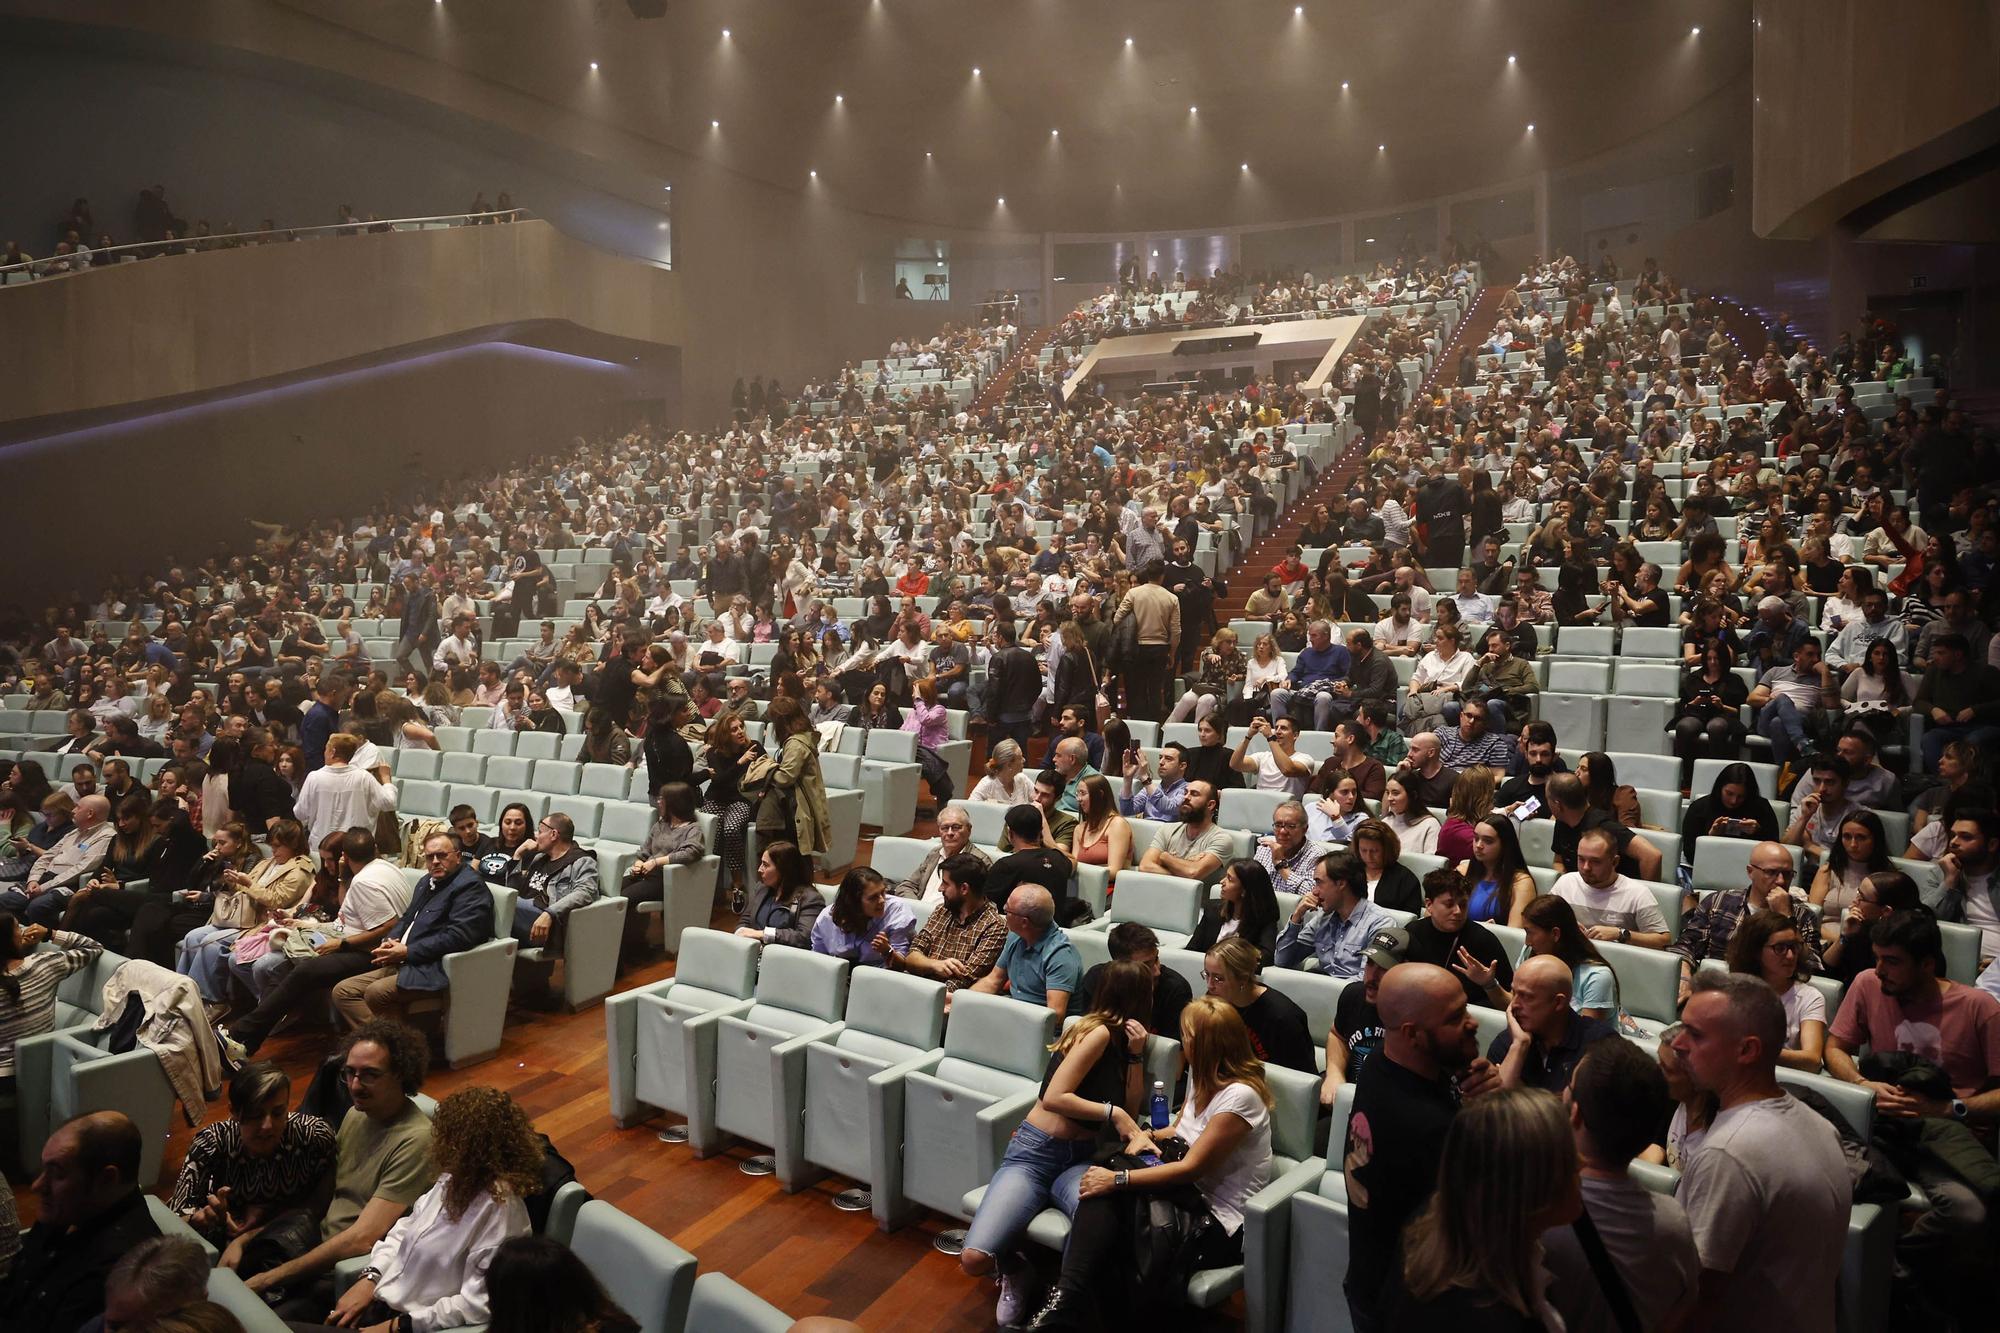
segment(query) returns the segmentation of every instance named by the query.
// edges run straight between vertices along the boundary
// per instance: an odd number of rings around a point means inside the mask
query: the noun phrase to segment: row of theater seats
[[[831,1175],[865,1185],[878,1226],[896,1229],[924,1210],[969,1221],[1015,1127],[1035,1102],[1058,1023],[1052,1012],[1004,997],[960,991],[946,1013],[942,984],[718,932],[696,930],[687,936],[675,979],[613,997],[606,1006],[613,1122],[628,1128],[662,1111],[683,1118],[695,1154],[710,1157],[738,1140],[769,1151],[778,1181],[793,1192]],[[1194,1273],[1185,1296],[1191,1305],[1214,1308],[1241,1289],[1252,1333],[1347,1330],[1345,1302],[1337,1294],[1346,1251],[1346,1199],[1338,1159],[1353,1089],[1344,1085],[1328,1120],[1319,1108],[1319,1077],[1268,1066],[1274,1105],[1272,1181],[1246,1207],[1244,1263]],[[1871,1204],[1853,1209],[1840,1295],[1842,1333],[1877,1328],[1886,1312],[1894,1218]],[[1272,969],[1263,980],[1305,1005],[1321,1042],[1344,981]],[[1828,1078],[1780,1070],[1780,1079],[1821,1093],[1865,1136],[1873,1123],[1873,1093]],[[1155,1035],[1146,1054],[1147,1073],[1177,1089],[1178,1043]],[[1052,1208],[1032,1220],[1029,1238],[1059,1251],[1068,1236],[1068,1219]],[[1200,956],[1167,947],[1161,959],[1202,991]],[[1647,1187],[1671,1192],[1676,1173],[1641,1163],[1634,1167]],[[1485,1043],[1505,1025],[1499,1011],[1476,1011]]]

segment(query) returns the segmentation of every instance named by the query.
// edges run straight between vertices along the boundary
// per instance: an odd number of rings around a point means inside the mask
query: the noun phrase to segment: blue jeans
[[[1792,700],[1782,695],[1774,695],[1755,716],[1755,730],[1771,742],[1775,761],[1783,765],[1809,750],[1810,746],[1805,727],[1805,720]]]
[[[1334,694],[1323,692],[1305,696],[1301,701],[1310,700],[1312,730],[1328,730],[1334,717],[1334,707],[1338,699]],[[1274,722],[1290,713],[1292,703],[1298,692],[1285,689],[1274,689],[1270,695],[1270,716]]]
[[[1078,1204],[1078,1185],[1095,1148],[1094,1140],[1060,1140],[1024,1122],[1017,1128],[968,1229],[964,1248],[1000,1257],[1014,1251],[1035,1215],[1052,1203],[1072,1217]]]
[[[516,903],[511,933],[522,948],[537,947],[559,949],[562,941],[561,919],[551,917],[549,937],[539,946],[530,939],[533,926],[548,912],[530,900],[520,898]]]
[[[1507,728],[1506,705],[1497,698],[1486,703],[1488,714],[1488,734],[1503,734]],[[1462,701],[1454,699],[1443,703],[1441,716],[1447,727],[1454,728],[1458,726],[1462,709]]]
[[[231,951],[227,960],[227,970],[237,986],[260,1003],[275,990],[280,982],[296,961],[286,955],[281,948],[274,948],[248,963],[238,961]]]
[[[242,932],[238,929],[203,925],[192,930],[179,942],[176,970],[194,981],[204,1000],[218,1002],[231,999],[229,961],[235,940]]]
[[[71,895],[66,891],[45,890],[31,897],[22,889],[14,888],[0,894],[0,911],[11,913],[25,925],[40,925],[52,930],[58,927]]]

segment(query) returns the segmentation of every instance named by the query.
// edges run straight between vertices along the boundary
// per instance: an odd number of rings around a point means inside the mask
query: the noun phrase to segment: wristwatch
[[[358,1280],[364,1281],[379,1281],[382,1275],[382,1270],[378,1267],[370,1266],[361,1271]]]
[[[1629,943],[1631,932],[1629,927],[1620,927],[1617,936],[1617,941],[1621,943]]]
[[[1965,1101],[1954,1097],[1950,1103],[1950,1114],[1955,1120],[1964,1121],[1969,1117],[1969,1109]]]
[[[1114,1188],[1126,1188],[1129,1182],[1129,1170],[1120,1169],[1113,1173],[1113,1182]]]

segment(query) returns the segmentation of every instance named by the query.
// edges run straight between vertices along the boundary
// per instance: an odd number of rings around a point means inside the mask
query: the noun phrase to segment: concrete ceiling
[[[679,153],[853,209],[936,225],[1058,231],[1189,228],[1338,215],[1498,184],[1603,153],[1689,109],[1746,72],[1752,23],[1742,0],[1220,0],[672,0],[664,19],[635,20],[624,0],[271,0],[275,4],[625,133],[625,154],[670,181]]]

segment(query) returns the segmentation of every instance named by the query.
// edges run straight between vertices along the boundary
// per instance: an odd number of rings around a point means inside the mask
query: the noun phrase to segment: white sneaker
[[[1006,1329],[1018,1326],[1032,1313],[1040,1288],[1032,1263],[1018,1262],[1014,1270],[1000,1274],[1000,1294],[995,1313],[997,1323]]]

